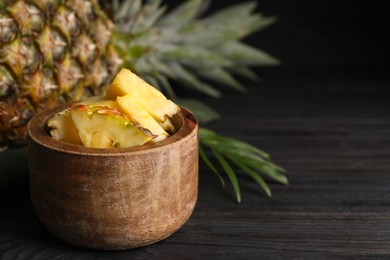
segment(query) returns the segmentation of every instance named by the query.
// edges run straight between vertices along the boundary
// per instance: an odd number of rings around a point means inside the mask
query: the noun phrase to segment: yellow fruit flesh
[[[49,118],[47,126],[51,129],[50,132],[51,136],[56,139],[59,140],[73,144],[79,145],[83,145],[69,112],[67,110],[56,115],[50,119]]]
[[[71,116],[84,146],[89,147],[102,148],[125,147],[129,147],[141,145],[151,140],[154,136],[149,132],[142,128],[136,126],[124,116],[118,115],[115,110],[112,115],[105,108],[104,115],[98,112],[92,112],[88,110],[74,110],[71,112]]]
[[[144,106],[147,111],[156,121],[160,122],[164,122],[166,118],[171,117],[175,114],[179,112],[180,108],[176,104],[169,100],[159,91],[147,83],[129,70],[127,69],[122,69],[115,78],[110,86],[106,92],[105,97],[109,99],[114,100],[119,96],[130,95]]]
[[[130,71],[123,69],[116,77],[106,93],[106,98],[95,97],[76,103],[69,108],[50,120],[48,125],[51,129],[50,133],[54,138],[75,144],[81,144],[88,147],[106,148],[119,147],[129,147],[143,144],[150,141],[157,142],[165,139],[171,134],[177,132],[170,118],[175,114],[179,112],[180,108],[170,100],[166,99],[164,95],[156,89],[148,84]]]
[[[114,101],[102,99],[101,97],[92,97],[76,103],[71,106],[70,109],[67,109],[57,114],[53,117],[48,120],[47,126],[51,129],[50,134],[53,138],[69,143],[77,145],[84,145],[80,137],[76,127],[72,119],[71,114],[71,110],[76,107],[82,105],[99,106],[111,108],[117,108],[118,106],[116,102]],[[95,147],[105,146],[103,144],[93,145]],[[99,135],[94,136],[94,140],[97,140]],[[102,136],[100,135],[101,138],[106,139]]]
[[[159,124],[145,109],[142,103],[140,102],[131,95],[121,96],[117,97],[116,102],[119,106],[119,109],[123,112],[131,116],[141,125],[151,131],[154,135],[158,136],[152,140],[156,142],[163,140],[169,136],[169,135]]]
[[[172,122],[170,118],[165,118],[167,119],[163,122],[159,122],[159,124],[164,130],[170,134],[174,134],[177,131],[176,128]]]

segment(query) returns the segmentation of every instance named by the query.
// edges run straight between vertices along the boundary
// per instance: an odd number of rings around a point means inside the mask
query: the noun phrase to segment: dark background
[[[369,75],[380,77],[389,77],[389,40],[387,36],[389,29],[389,17],[383,1],[360,1],[336,0],[322,1],[298,0],[294,1],[284,0],[258,0],[257,11],[269,16],[277,16],[279,21],[270,27],[245,39],[245,41],[257,47],[270,53],[282,61],[282,66],[278,68],[266,69],[262,68],[257,71],[265,77],[289,76],[294,77],[306,76],[319,78],[330,77],[347,77],[351,76],[362,77]],[[210,13],[225,6],[246,1],[222,1],[214,0],[211,6]],[[182,1],[166,1],[169,5],[173,6]]]

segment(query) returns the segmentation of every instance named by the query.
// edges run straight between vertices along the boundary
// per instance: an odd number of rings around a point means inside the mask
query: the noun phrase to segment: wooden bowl
[[[176,126],[180,128],[177,133],[161,142],[128,148],[99,149],[74,145],[53,139],[45,128],[47,120],[67,106],[62,106],[37,114],[28,124],[29,143],[28,141],[30,183],[32,204],[39,219],[51,233],[69,243],[88,248],[108,250],[127,249],[152,244],[169,236],[180,228],[188,219],[192,213],[196,203],[198,188],[198,124],[193,114],[184,108],[173,120]]]

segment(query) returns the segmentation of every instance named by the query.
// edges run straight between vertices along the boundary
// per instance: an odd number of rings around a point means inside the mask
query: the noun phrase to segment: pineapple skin
[[[0,0],[0,150],[10,146],[25,146],[26,125],[34,114],[44,109],[55,106],[60,103],[81,99],[88,96],[99,95],[117,73],[118,67],[121,62],[111,43],[111,37],[112,23],[100,8],[97,1],[91,0],[46,1],[42,0],[32,1],[22,1]]]

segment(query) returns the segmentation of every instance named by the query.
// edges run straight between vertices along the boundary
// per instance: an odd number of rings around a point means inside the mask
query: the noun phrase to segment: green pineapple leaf
[[[185,46],[169,45],[160,45],[160,57],[163,59],[172,59],[186,66],[194,68],[199,69],[203,68],[208,69],[216,67],[223,67],[232,66],[232,62],[228,59],[210,50],[196,46],[191,46],[189,45]]]
[[[190,1],[186,1],[168,14],[158,21],[157,26],[158,26],[162,27],[167,26],[171,28],[173,27],[182,26],[189,23],[194,19],[196,18],[200,11],[202,6],[203,2],[202,0],[188,0]]]
[[[212,149],[213,154],[218,161],[221,165],[229,179],[231,183],[235,193],[238,204],[239,203],[241,202],[241,193],[240,188],[236,174],[233,169],[223,156],[220,153],[217,149]]]
[[[208,129],[201,127],[199,130],[199,140],[201,149],[207,148],[211,150],[213,155],[217,160],[219,162],[231,183],[236,195],[237,201],[240,202],[241,196],[239,185],[236,172],[233,169],[229,162],[234,164],[259,185],[268,197],[271,197],[271,191],[264,179],[265,178],[271,179],[282,184],[288,185],[288,180],[285,175],[286,171],[282,167],[278,166],[272,162],[270,156],[266,153],[250,144],[244,142],[230,137],[222,136]],[[215,172],[218,172],[214,166],[210,167],[211,161],[206,155],[206,153],[203,149],[201,157],[210,168]]]
[[[173,61],[169,63],[169,66],[173,72],[174,77],[173,79],[183,84],[182,85],[213,97],[220,97],[221,95],[220,91],[217,90],[213,87],[207,83],[201,81],[197,76],[192,73],[178,62],[173,62]]]
[[[227,86],[232,88],[240,92],[244,93],[246,92],[246,88],[241,84],[225,69],[221,67],[214,67],[216,68],[206,69],[208,68],[203,69],[199,69],[197,72],[202,78],[207,79],[211,81],[216,82],[224,86]]]
[[[157,0],[149,0],[140,5],[140,1],[126,0],[121,3],[114,1],[114,24],[113,41],[123,60],[123,67],[131,68],[143,77],[148,79],[152,82],[158,82],[161,90],[170,91],[169,96],[175,96],[169,81],[176,81],[182,84],[173,87],[188,87],[193,90],[212,97],[220,97],[222,93],[210,83],[231,87],[241,92],[245,92],[245,88],[232,75],[239,75],[256,81],[256,75],[247,67],[254,65],[268,66],[277,65],[279,61],[263,51],[257,49],[239,42],[245,37],[254,32],[265,28],[276,21],[276,17],[267,17],[255,12],[256,2],[241,3],[231,6],[205,17],[203,15],[210,4],[210,0],[192,0],[186,1],[167,13],[168,8],[161,4],[165,1]],[[163,69],[158,69],[157,64],[164,64]],[[164,75],[163,81],[158,79],[159,75]],[[154,60],[151,65],[151,56]]]
[[[117,22],[118,22],[124,18],[133,16],[137,13],[138,13],[140,9],[142,6],[142,0],[123,1],[123,4],[120,4],[118,0],[114,0],[113,2],[113,6],[114,10],[115,10],[113,19]]]
[[[232,161],[240,168],[250,177],[261,186],[261,187],[264,191],[268,197],[271,197],[272,195],[271,191],[268,185],[264,180],[257,172],[246,165],[235,158],[231,156],[228,156],[228,158]]]
[[[253,81],[256,82],[260,81],[260,79],[257,74],[250,69],[250,68],[243,66],[238,65],[233,68],[228,68],[227,70],[232,74],[234,74],[242,77]]]
[[[200,156],[209,168],[214,172],[221,182],[221,184],[224,188],[225,186],[225,182],[223,178],[213,164],[209,159],[204,151],[203,147],[201,146],[199,146],[199,152]]]
[[[245,44],[241,42],[235,41],[231,41],[222,45],[215,50],[219,55],[228,59],[235,64],[251,66],[256,65],[270,66],[279,65],[279,61],[275,58],[268,54],[260,50]]]
[[[181,105],[183,107],[187,108],[191,111],[195,113],[198,120],[201,124],[205,124],[219,119],[220,117],[219,113],[204,103],[198,100],[194,99],[179,99],[178,101],[177,99],[177,104]]]

